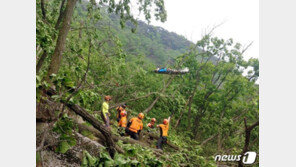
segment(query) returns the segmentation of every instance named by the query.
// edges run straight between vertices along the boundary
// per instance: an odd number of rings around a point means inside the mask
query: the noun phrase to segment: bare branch
[[[218,132],[217,134],[213,135],[202,142],[201,145],[202,146],[211,140],[218,136]]]
[[[253,43],[253,41],[245,47],[242,51],[241,54],[243,54],[247,49],[248,51],[248,49]]]
[[[213,31],[224,24],[226,21],[224,21],[218,24],[213,26],[211,30],[207,33],[204,34],[207,35],[212,35]]]

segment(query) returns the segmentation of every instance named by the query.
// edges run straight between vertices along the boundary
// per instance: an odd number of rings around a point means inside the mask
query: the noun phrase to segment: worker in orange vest
[[[120,117],[121,115],[120,120],[118,124],[119,127],[124,127],[125,129],[127,122],[127,113],[124,109],[122,112],[121,110]]]
[[[136,140],[139,140],[139,136],[142,129],[143,129],[143,125],[142,121],[144,117],[144,114],[139,112],[138,117],[136,117],[132,118],[128,123],[126,129],[126,133],[130,135],[130,137]]]
[[[150,123],[147,124],[148,130],[149,133],[150,129],[154,129],[155,128],[154,123],[155,125],[156,119],[154,118],[152,118],[150,122]]]
[[[147,129],[148,133],[149,134],[151,130],[155,128],[156,119],[154,118],[152,118],[150,122],[150,123],[147,124],[148,131]],[[150,142],[148,139],[148,143],[149,141],[150,145],[153,139],[153,137],[149,135]]]
[[[162,149],[162,144],[165,143],[166,143],[168,134],[169,127],[170,117],[168,119],[164,119],[163,122],[164,123],[156,126],[159,127],[160,131],[160,137],[157,142],[157,147],[158,149]]]
[[[120,112],[121,114],[122,111],[126,111],[126,109],[127,105],[125,104],[122,105],[117,107],[116,109],[117,113],[116,118],[117,118],[117,122],[119,122],[121,118]]]
[[[118,133],[122,136],[126,135],[125,134],[125,129],[127,125],[127,113],[124,109],[122,112],[121,110],[120,117],[121,115],[120,120],[118,123],[119,128],[118,129]]]

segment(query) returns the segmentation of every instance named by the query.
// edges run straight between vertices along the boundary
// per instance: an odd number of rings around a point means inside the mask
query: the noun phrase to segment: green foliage
[[[75,125],[72,119],[70,118],[65,114],[64,114],[61,119],[58,120],[54,125],[53,131],[59,134],[60,135],[59,138],[60,142],[58,146],[55,151],[58,152],[62,153],[66,153],[71,147],[76,145],[76,140],[73,133],[73,130],[76,130]]]
[[[161,162],[155,159],[151,158],[146,158],[142,163],[132,157],[127,157],[123,155],[119,154],[116,154],[113,160],[109,155],[107,152],[101,152],[98,157],[95,157],[91,155],[86,151],[83,151],[83,157],[81,166],[84,167],[99,167],[103,166],[110,167],[132,167],[149,166],[153,166],[158,167],[156,166],[160,166],[163,164]]]
[[[36,152],[36,164],[40,163],[41,161],[41,157],[40,152]]]

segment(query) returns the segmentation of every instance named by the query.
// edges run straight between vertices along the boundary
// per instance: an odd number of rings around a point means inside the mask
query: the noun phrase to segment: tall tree
[[[49,76],[54,73],[56,74],[59,70],[62,58],[62,55],[64,51],[66,39],[68,33],[70,28],[70,24],[71,20],[74,10],[77,0],[67,0],[66,8],[64,13],[63,20],[61,27],[59,30],[58,37],[53,55],[52,56],[50,64],[48,71],[47,77],[49,80]]]

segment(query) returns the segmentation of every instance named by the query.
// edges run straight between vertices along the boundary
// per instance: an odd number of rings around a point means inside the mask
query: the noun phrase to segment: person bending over
[[[136,117],[132,118],[128,123],[126,129],[126,133],[132,138],[136,140],[139,140],[139,136],[141,132],[142,128],[143,130],[143,125],[142,121],[144,117],[144,114],[139,112],[138,117]]]

